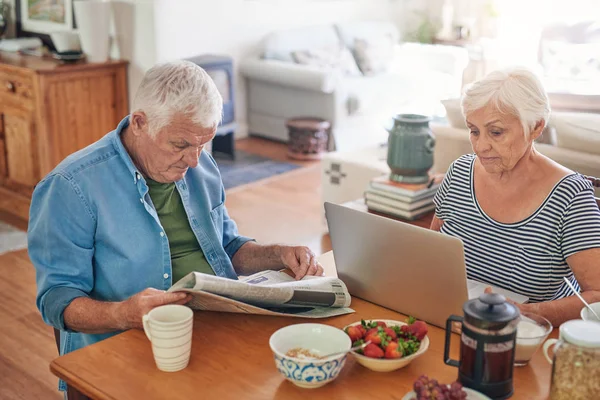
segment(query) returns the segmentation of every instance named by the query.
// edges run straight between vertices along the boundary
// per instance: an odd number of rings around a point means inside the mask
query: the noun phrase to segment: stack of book
[[[369,211],[395,218],[410,220],[415,220],[432,211],[435,207],[433,199],[438,188],[444,176],[434,176],[428,183],[418,184],[411,184],[395,182],[389,179],[389,175],[379,177],[373,178],[365,192],[365,202]]]

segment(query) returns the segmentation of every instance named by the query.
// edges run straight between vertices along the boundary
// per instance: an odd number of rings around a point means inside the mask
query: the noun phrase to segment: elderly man
[[[69,156],[38,184],[32,198],[29,229],[29,254],[37,271],[37,305],[45,322],[61,330],[62,355],[107,337],[121,330],[141,327],[142,316],[154,307],[166,304],[182,304],[190,300],[186,294],[164,292],[177,280],[192,270],[233,279],[265,269],[291,268],[298,280],[306,275],[322,275],[322,269],[308,248],[277,245],[261,245],[238,234],[235,222],[231,220],[224,205],[225,193],[216,162],[202,148],[213,139],[222,114],[222,100],[214,83],[204,70],[190,62],[174,62],[155,66],[146,73],[133,103],[133,112],[120,123],[117,128],[95,143]]]

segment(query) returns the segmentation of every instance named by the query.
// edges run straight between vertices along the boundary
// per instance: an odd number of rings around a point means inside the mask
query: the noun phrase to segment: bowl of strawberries
[[[350,337],[353,347],[370,342],[365,348],[351,352],[358,363],[369,369],[379,372],[388,372],[403,368],[427,351],[429,344],[427,323],[410,318],[405,322],[390,320],[362,320],[349,325],[343,328],[344,332]]]

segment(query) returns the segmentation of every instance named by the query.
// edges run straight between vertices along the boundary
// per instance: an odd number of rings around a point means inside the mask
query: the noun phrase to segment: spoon
[[[368,341],[364,343],[350,348],[350,349],[343,351],[333,353],[327,354],[329,355],[320,356],[320,358],[327,358],[338,355],[345,354],[349,352],[354,351],[361,349],[362,349],[371,343],[371,341]]]
[[[563,277],[563,278],[573,293],[584,303],[587,308],[595,317],[598,321],[600,321],[600,317],[598,315],[590,306],[582,296],[577,292],[573,286],[566,277]]]

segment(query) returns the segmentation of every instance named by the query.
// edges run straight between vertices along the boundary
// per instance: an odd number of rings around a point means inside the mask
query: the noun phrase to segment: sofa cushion
[[[373,76],[349,77],[344,77],[342,82],[348,101],[347,108],[350,116],[365,115],[382,115],[389,118],[398,113],[415,113],[429,115],[437,115],[440,106],[439,99],[444,97],[439,94],[445,91],[445,87],[451,79],[448,75],[428,70],[426,74],[409,74],[385,73]]]
[[[354,46],[354,57],[361,72],[366,76],[380,74],[389,71],[391,65],[393,60],[393,51],[394,45],[392,41],[384,38],[384,39],[377,41],[369,41],[365,39],[356,39]]]
[[[292,56],[295,62],[299,64],[313,66],[321,68],[333,68],[338,69],[346,75],[353,76],[359,76],[361,73],[349,49],[340,45],[332,47],[328,47],[306,50],[300,50],[292,52]]]
[[[557,146],[563,148],[581,152],[600,155],[600,114],[582,113],[554,113],[551,117],[551,125],[556,129],[557,141]]]
[[[561,78],[585,80],[592,80],[600,78],[600,43],[569,43],[561,41],[543,41],[541,45],[541,55],[544,71],[547,76],[555,78]]]
[[[468,129],[462,112],[460,103],[460,99],[447,99],[441,101],[446,111],[446,117],[451,127],[456,128],[464,129]]]
[[[542,133],[535,141],[536,144],[545,144],[555,146],[557,145],[557,141],[556,130],[555,128],[549,125],[547,125],[542,132]]]
[[[335,25],[339,37],[346,47],[353,51],[356,43],[356,39],[366,40],[368,42],[389,41],[395,44],[399,42],[400,38],[399,32],[395,25],[390,22],[368,21],[360,21],[358,22],[352,22],[340,23]]]
[[[463,129],[468,129],[465,119],[462,113],[461,105],[461,101],[458,97],[454,99],[446,99],[441,101],[446,111],[446,118],[452,128]],[[550,145],[556,145],[557,141],[555,129],[549,125],[544,128],[544,130],[541,135],[536,139],[536,143],[542,143]]]
[[[325,25],[321,26],[313,26],[275,31],[266,36],[263,42],[263,50],[262,57],[266,59],[271,59],[283,61],[294,62],[292,53],[296,51],[301,51],[305,50],[336,47],[340,45],[340,40],[335,29],[332,25]]]

